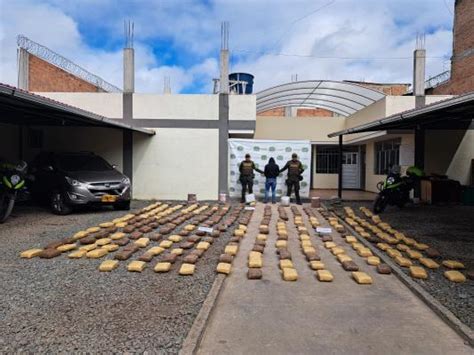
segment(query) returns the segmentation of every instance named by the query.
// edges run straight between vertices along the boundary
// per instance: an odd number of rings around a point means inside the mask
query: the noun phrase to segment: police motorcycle
[[[21,160],[17,165],[0,162],[0,223],[4,223],[11,213],[13,209],[15,202],[21,199],[26,199],[27,192],[26,190],[27,168],[27,163]]]
[[[381,181],[377,185],[379,192],[374,202],[373,209],[375,213],[382,213],[388,205],[398,206],[399,208],[403,208],[407,203],[411,202],[410,195],[411,190],[416,186],[424,175],[424,172],[420,169],[414,166],[408,168],[405,176],[401,176],[399,166],[393,166],[390,171],[385,181]]]

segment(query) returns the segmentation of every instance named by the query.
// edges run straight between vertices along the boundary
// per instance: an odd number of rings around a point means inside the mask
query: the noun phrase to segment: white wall
[[[430,130],[426,131],[425,146],[425,172],[429,174],[435,174],[446,175],[451,179],[457,180],[462,184],[466,185],[470,184],[471,164],[471,160],[474,159],[474,130]]]
[[[256,120],[256,95],[229,95],[229,120]]]
[[[73,93],[51,92],[37,92],[36,94],[79,108],[110,118],[122,118],[123,114],[122,94],[120,93],[79,93],[75,92]]]
[[[138,94],[133,94],[133,117],[141,119],[190,119],[213,120],[217,120],[219,106],[218,95],[182,95]]]
[[[157,134],[151,138],[140,134],[134,134],[134,159],[133,163],[134,177],[134,198],[141,199],[155,198],[160,199],[186,199],[188,193],[196,193],[199,200],[217,199],[218,189],[218,165],[219,161],[218,150],[218,129],[181,129],[167,128],[157,130]]]
[[[35,127],[43,129],[44,133],[44,142],[43,151],[66,152],[91,151],[101,156],[111,164],[117,165],[117,169],[122,171],[123,154],[122,153],[122,139],[123,135],[121,130],[103,128],[89,127]],[[39,150],[25,149],[25,155],[31,160],[41,151]]]
[[[337,142],[339,138],[328,138],[328,134],[343,129],[345,123],[345,119],[341,117],[303,117],[295,118],[263,116],[258,116],[256,123],[255,139],[261,139],[308,140],[314,143],[324,144]]]

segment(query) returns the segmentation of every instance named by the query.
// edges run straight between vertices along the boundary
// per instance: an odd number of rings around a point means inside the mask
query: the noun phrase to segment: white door
[[[343,152],[342,167],[342,174],[343,188],[348,189],[359,189],[360,185],[359,154],[358,152]]]

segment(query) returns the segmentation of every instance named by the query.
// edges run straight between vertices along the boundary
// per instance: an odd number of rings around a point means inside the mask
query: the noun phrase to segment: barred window
[[[377,174],[388,174],[388,173],[393,165],[399,165],[400,149],[401,139],[397,139],[393,140],[389,140],[375,143],[375,159],[374,173]]]
[[[338,147],[330,146],[316,146],[316,163],[315,165],[316,173],[325,174],[338,174]]]

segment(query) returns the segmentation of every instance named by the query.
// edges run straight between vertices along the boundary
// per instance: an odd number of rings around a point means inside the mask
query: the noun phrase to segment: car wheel
[[[58,191],[54,191],[51,197],[51,204],[50,202],[51,208],[53,213],[59,215],[66,215],[72,212],[72,208],[66,204],[64,197],[62,193]]]
[[[130,201],[123,201],[115,204],[113,206],[115,210],[130,210]]]

